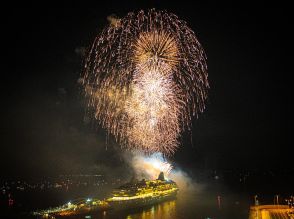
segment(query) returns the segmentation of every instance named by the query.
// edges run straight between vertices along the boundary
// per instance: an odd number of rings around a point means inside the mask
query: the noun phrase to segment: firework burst
[[[88,106],[95,111],[94,115],[100,125],[108,130],[122,146],[131,150],[135,149],[142,150],[148,153],[161,152],[168,155],[173,153],[179,145],[179,137],[184,130],[191,127],[191,120],[193,116],[197,115],[204,110],[208,87],[206,59],[204,52],[193,31],[182,20],[178,19],[176,15],[161,11],[152,10],[147,12],[131,13],[121,19],[117,19],[104,29],[101,34],[96,37],[86,61],[83,82],[85,89],[85,93],[89,100]]]

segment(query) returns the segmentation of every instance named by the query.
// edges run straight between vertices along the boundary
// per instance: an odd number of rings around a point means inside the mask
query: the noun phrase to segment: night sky
[[[165,9],[176,14],[194,30],[207,55],[210,86],[209,97],[206,111],[193,123],[192,140],[187,133],[183,135],[182,144],[180,148],[170,160],[192,171],[202,168],[223,169],[288,168],[292,164],[289,132],[290,110],[290,80],[288,76],[290,69],[286,67],[287,51],[286,32],[291,26],[285,10],[278,8],[255,8],[251,7],[233,8],[213,8],[181,3],[148,3],[150,4],[112,3],[89,8],[39,9],[23,9],[9,8],[2,27],[4,66],[1,73],[1,153],[0,170],[2,176],[12,176],[77,172],[96,172],[119,166],[122,161],[121,151],[111,138],[106,146],[105,132],[88,120],[85,114],[84,101],[78,81],[81,74],[83,64],[82,49],[90,46],[95,37],[107,23],[107,16],[114,14],[120,17],[131,11],[150,8]]]

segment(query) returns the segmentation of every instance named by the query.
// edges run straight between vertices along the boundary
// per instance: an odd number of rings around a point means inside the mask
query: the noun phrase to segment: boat
[[[81,215],[89,214],[93,214],[100,211],[117,210],[121,210],[138,208],[159,203],[168,200],[175,199],[178,191],[179,190],[177,184],[173,181],[165,178],[163,172],[161,172],[156,180],[146,180],[144,179],[140,181],[134,180],[121,186],[118,188],[113,190],[110,197],[104,200],[92,199],[78,199],[58,207],[40,211],[33,213],[36,215],[40,215],[46,218],[52,218],[63,217]]]
[[[164,178],[164,174],[161,172],[156,180],[149,180],[133,181],[129,183],[123,185],[116,189],[112,191],[112,196],[106,200],[109,204],[110,208],[118,210],[125,209],[135,208],[154,204],[162,202],[168,200],[176,198],[177,193],[179,189],[177,185],[174,181],[170,180]]]

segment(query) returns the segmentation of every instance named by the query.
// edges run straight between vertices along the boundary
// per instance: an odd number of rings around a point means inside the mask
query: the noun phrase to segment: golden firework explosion
[[[125,17],[105,28],[96,38],[86,60],[83,80],[89,108],[94,109],[94,115],[99,124],[115,137],[122,147],[132,150],[141,150],[147,153],[160,152],[169,155],[175,151],[179,144],[179,137],[184,130],[191,127],[191,118],[204,110],[209,86],[205,54],[193,31],[182,20],[178,19],[176,15],[152,9],[147,12],[130,13]]]

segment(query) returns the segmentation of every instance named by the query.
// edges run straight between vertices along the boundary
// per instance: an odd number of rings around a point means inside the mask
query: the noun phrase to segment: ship
[[[142,181],[134,180],[121,186],[117,188],[112,191],[110,197],[104,200],[92,199],[78,199],[58,207],[40,211],[33,213],[36,215],[40,215],[46,218],[54,217],[55,218],[88,214],[94,214],[95,212],[113,210],[122,210],[138,208],[163,202],[168,200],[175,199],[179,189],[177,185],[174,181],[167,179],[166,180],[162,171],[156,180],[147,180],[143,179]]]
[[[168,200],[176,198],[177,193],[179,189],[176,183],[171,180],[165,179],[163,172],[161,172],[156,180],[149,180],[133,181],[129,183],[123,185],[116,189],[112,193],[112,197],[108,198],[107,201],[112,209],[120,210],[121,209],[127,209],[141,207],[158,203]]]

